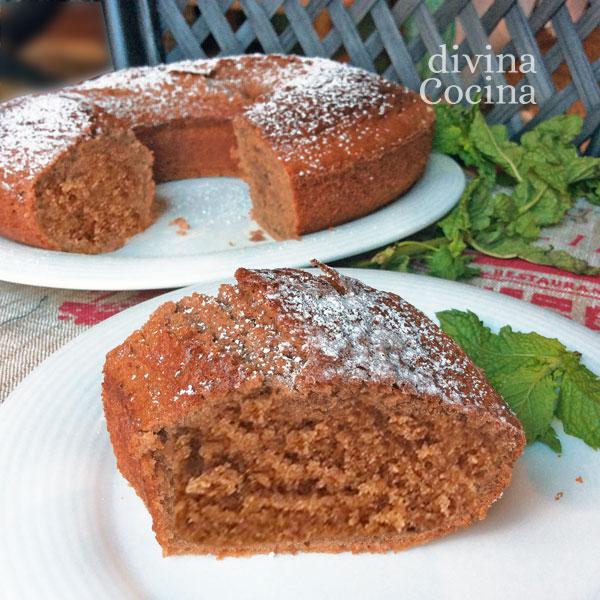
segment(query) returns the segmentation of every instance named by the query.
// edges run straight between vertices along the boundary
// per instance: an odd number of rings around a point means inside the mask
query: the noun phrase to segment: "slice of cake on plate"
[[[165,554],[212,553],[222,556],[269,552],[398,550],[436,538],[481,519],[507,485],[525,442],[521,425],[475,365],[453,341],[417,309],[392,293],[381,292],[323,266],[320,276],[297,270],[237,270],[235,285],[223,285],[216,297],[197,294],[161,306],[143,327],[107,355],[103,394],[106,418],[119,469],[141,497],[152,515],[156,536]]]

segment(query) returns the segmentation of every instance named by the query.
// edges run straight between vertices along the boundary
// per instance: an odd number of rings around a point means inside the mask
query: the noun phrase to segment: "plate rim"
[[[370,218],[376,217],[379,212],[391,208],[397,202],[410,197],[414,186],[393,202],[369,214],[334,228],[308,234],[301,239],[297,248],[292,247],[298,240],[287,240],[249,247],[241,247],[204,254],[154,257],[131,257],[106,254],[89,255],[47,250],[25,245],[0,237],[0,280],[12,283],[57,289],[107,291],[121,291],[176,288],[231,275],[237,266],[268,268],[283,266],[300,268],[308,265],[313,257],[326,263],[370,251],[411,235],[430,225],[448,213],[456,204],[465,187],[467,176],[455,160],[443,154],[432,151],[428,163],[435,171],[427,176],[434,178],[452,172],[452,188],[446,193],[444,182],[420,179],[413,186],[423,183],[437,187],[447,201],[430,207],[427,219],[404,230],[399,236],[390,229],[385,235],[379,236],[348,251],[338,249],[335,238],[341,234],[350,236],[356,227],[368,227]],[[290,257],[280,258],[280,251],[288,249]],[[316,250],[310,247],[320,243],[326,249]],[[323,241],[309,236],[324,236]],[[306,246],[301,245],[306,239]]]

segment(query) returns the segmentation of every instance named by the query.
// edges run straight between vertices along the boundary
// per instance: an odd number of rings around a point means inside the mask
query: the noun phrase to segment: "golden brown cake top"
[[[216,103],[221,104],[221,113],[227,116],[229,91],[209,83],[211,71],[211,61],[183,61],[185,62],[149,67],[138,67],[110,73],[71,88],[82,94],[125,122],[130,127],[154,126],[180,119],[185,119],[197,116],[208,116],[207,109],[217,109]]]
[[[377,75],[339,62],[321,58],[256,54],[213,59],[191,60],[151,67],[140,67],[107,74],[73,88],[134,128],[159,125],[167,122],[193,118],[213,119],[229,119],[242,115],[266,137],[284,161],[300,174],[328,168],[344,161],[344,156],[353,154],[363,156],[394,144],[406,142],[413,134],[433,125],[433,111],[415,94]]]
[[[298,71],[300,64],[306,60],[296,56],[266,55],[255,54],[213,59],[189,60],[149,67],[139,67],[118,71],[101,76],[72,88],[93,100],[109,112],[124,120],[132,127],[152,126],[175,120],[193,118],[209,118],[226,119],[240,113],[242,107],[252,101],[255,97],[283,84]]]
[[[26,183],[49,165],[65,151],[78,141],[94,134],[95,130],[101,126],[102,122],[99,118],[99,111],[79,98],[66,94],[50,93],[38,95],[20,97],[0,105],[0,185],[8,189],[12,186],[23,187]]]
[[[300,176],[331,167],[343,166],[345,158],[353,155],[366,158],[391,146],[404,143],[417,133],[433,126],[434,118],[433,111],[414,93],[373,73],[335,61],[316,58],[302,59],[293,74],[245,109],[244,114],[278,152],[282,160],[295,167]]]
[[[400,390],[412,395],[433,397],[444,403],[463,407],[516,423],[500,397],[460,348],[420,311],[394,294],[376,290],[327,268],[321,277],[295,269],[255,270],[239,269],[236,273],[237,285],[223,285],[216,297],[195,294],[176,303],[168,303],[155,312],[146,325],[108,355],[107,370],[119,374],[129,411],[142,429],[160,427],[184,418],[204,401],[216,401],[235,391],[249,393],[265,388],[280,388],[306,395],[328,386],[367,385]]]
[[[0,105],[0,173],[5,186],[10,186],[9,178],[15,181],[33,177],[94,126],[94,116],[99,108],[117,119],[123,127],[144,128],[194,118],[225,120],[243,116],[267,138],[290,169],[300,175],[334,166],[343,167],[345,156],[353,154],[365,157],[393,144],[405,143],[413,133],[433,124],[433,115],[427,106],[413,93],[376,75],[328,59],[256,54],[222,58],[180,62],[150,67],[140,67],[114,72],[58,92],[20,98]]]

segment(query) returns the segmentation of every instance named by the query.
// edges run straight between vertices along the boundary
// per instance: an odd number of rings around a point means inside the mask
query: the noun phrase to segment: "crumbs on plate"
[[[179,217],[169,222],[169,225],[173,225],[178,227],[177,234],[180,235],[185,236],[189,230],[190,226],[186,219],[182,217]]]
[[[256,229],[258,230],[252,230],[249,237],[250,241],[255,242],[265,241],[266,239],[265,233],[260,229]]]

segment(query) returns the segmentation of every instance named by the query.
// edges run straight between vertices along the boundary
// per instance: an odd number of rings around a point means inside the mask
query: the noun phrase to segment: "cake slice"
[[[436,538],[483,518],[507,485],[525,442],[521,425],[481,373],[454,342],[417,309],[392,293],[381,292],[323,266],[323,276],[296,270],[237,270],[235,285],[223,285],[216,297],[197,294],[161,306],[143,327],[108,354],[104,370],[103,397],[108,428],[120,471],[136,490],[152,515],[154,530],[165,554],[198,553],[222,556],[272,552],[398,550]]]
[[[124,127],[112,116],[73,93],[52,93],[18,98],[0,106],[0,234],[16,241],[49,249],[93,254],[118,249],[131,236],[146,228],[151,222],[155,187],[152,178],[152,153],[138,141],[132,131]]]

